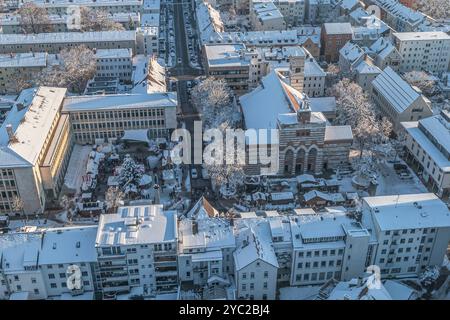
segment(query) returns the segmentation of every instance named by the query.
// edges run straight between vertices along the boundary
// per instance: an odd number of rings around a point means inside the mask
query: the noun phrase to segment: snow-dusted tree
[[[233,98],[233,94],[223,79],[216,79],[212,77],[209,77],[194,87],[192,91],[193,103],[199,113],[200,113],[204,128],[219,128],[224,123],[228,123],[228,127],[235,127],[240,119],[240,115],[239,110]]]
[[[133,185],[138,187],[141,179],[144,173],[141,166],[140,166],[134,161],[135,160],[128,155],[124,160],[122,164],[120,172],[118,176],[118,181],[119,187],[123,189],[128,185]]]
[[[347,79],[343,79],[336,84],[331,88],[330,93],[336,97],[336,124],[343,125],[349,125],[352,127],[354,138],[360,150],[360,158],[365,149],[370,149],[371,144],[380,132],[379,124],[376,119],[376,113],[375,106],[369,100],[367,94],[363,92],[362,88],[357,84]]]
[[[338,65],[336,64],[329,64],[327,70],[328,73],[337,74],[340,72],[340,69]]]
[[[88,8],[89,7],[81,7],[80,9],[81,23],[80,21],[82,31],[117,31],[124,30],[123,25],[112,20],[109,16],[108,12],[104,10]]]
[[[118,207],[123,204],[122,203],[122,202],[125,197],[124,193],[117,187],[109,187],[105,194],[105,201],[107,212],[112,212]]]
[[[9,92],[19,93],[23,90],[32,87],[34,84],[34,80],[36,79],[32,79],[26,74],[25,74],[17,72],[11,75],[10,75],[8,83],[6,85],[6,90]]]
[[[59,65],[53,65],[44,69],[39,76],[38,81],[39,85],[62,87],[66,87],[71,91],[78,93],[82,93],[89,79],[90,79],[95,75],[96,69],[96,62],[95,55],[92,50],[83,45],[81,45],[73,48],[62,50],[59,55],[60,63]]]
[[[418,0],[416,4],[416,8],[420,11],[434,18],[435,19],[448,19],[450,16],[450,1],[448,0]]]
[[[67,212],[67,218],[71,223],[73,215],[75,207],[75,202],[74,198],[71,198],[66,195],[63,195],[60,200],[60,204],[63,209]]]
[[[22,29],[24,33],[40,33],[51,32],[53,28],[52,27],[48,14],[45,8],[39,6],[32,2],[28,2],[20,7],[18,10],[18,13],[20,17],[20,24]]]
[[[438,89],[436,85],[436,81],[429,75],[425,72],[421,71],[412,71],[404,74],[404,78],[407,82],[413,86],[415,86],[421,90],[425,95],[430,96],[435,95],[438,91]]]
[[[437,266],[428,266],[419,276],[419,280],[422,286],[428,291],[432,291],[436,282],[440,275],[440,268]]]

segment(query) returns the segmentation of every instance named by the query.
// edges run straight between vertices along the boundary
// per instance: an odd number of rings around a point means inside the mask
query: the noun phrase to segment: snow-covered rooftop
[[[168,107],[173,107],[177,105],[177,96],[176,92],[168,92],[166,93],[133,94],[100,95],[88,96],[78,96],[68,97],[64,100],[63,111],[68,112],[98,110],[123,109],[128,108]]]
[[[374,0],[374,4],[379,6],[387,12],[398,19],[403,21],[411,25],[417,25],[425,20],[426,16],[422,13],[418,11],[415,11],[405,6],[396,0]]]
[[[393,33],[393,36],[401,41],[418,41],[427,40],[425,41],[434,40],[450,40],[450,36],[444,32],[438,31],[434,32],[409,32]]]
[[[382,231],[387,230],[412,229],[435,227],[450,227],[450,212],[445,203],[432,193],[424,193],[422,194],[416,194],[394,195],[385,196],[365,197],[363,199],[364,204],[369,208],[374,220]]]
[[[376,53],[379,57],[383,59],[387,57],[392,51],[397,50],[393,44],[392,45],[391,41],[385,38],[380,38],[374,43],[373,43],[369,50],[374,53]]]
[[[135,41],[136,37],[136,31],[98,31],[96,32],[64,32],[50,33],[28,34],[0,34],[0,45],[13,45],[18,44],[22,45],[35,44],[60,43],[77,43],[100,42],[131,41]]]
[[[42,245],[39,256],[39,265],[54,264],[80,263],[83,262],[96,262],[97,258],[97,255],[95,247],[95,242],[97,231],[97,226],[88,226],[84,227],[72,227],[52,229],[47,229],[43,236]]]
[[[261,129],[273,129],[277,127],[277,121],[279,114],[285,114],[294,113],[299,109],[308,108],[304,95],[288,85],[285,81],[285,78],[275,71],[271,71],[267,76],[262,79],[261,85],[249,93],[240,97],[240,101],[243,111],[245,120],[246,128]]]
[[[245,46],[241,44],[214,44],[212,45],[205,45],[204,48],[205,53],[208,64],[211,67],[237,67],[246,66],[250,65],[250,60],[245,58]]]
[[[334,97],[315,97],[313,98],[309,98],[311,110],[315,112],[323,112],[327,113],[336,111],[336,98]]]
[[[236,228],[237,248],[233,255],[234,255],[235,266],[236,270],[240,270],[252,263],[258,260],[262,260],[278,269],[278,262],[273,247],[270,226],[266,220],[256,219],[245,219],[239,221]]]
[[[430,156],[439,168],[445,172],[450,172],[450,161],[447,156],[442,153],[442,148],[450,154],[450,125],[439,115],[434,116],[423,119],[418,122],[401,122],[402,126],[406,129],[408,133],[426,153],[426,154]],[[440,144],[440,149],[428,138],[432,136],[434,140]],[[428,131],[426,133],[422,130]]]
[[[349,34],[353,34],[353,31],[350,23],[346,22],[342,22],[344,23],[324,23],[323,26],[325,31],[327,35],[334,35]]]
[[[96,59],[104,59],[123,58],[127,58],[131,59],[132,55],[132,53],[131,49],[127,48],[115,48],[111,49],[97,49],[95,55]]]
[[[343,126],[326,126],[325,133],[325,137],[324,141],[330,143],[334,141],[352,141],[353,139],[352,129],[350,125],[345,125]]]
[[[0,54],[0,68],[18,68],[41,67],[45,67],[47,63],[47,54],[43,52],[39,52],[35,53],[27,53],[5,54]]]
[[[34,165],[41,152],[55,118],[60,111],[62,103],[66,93],[66,88],[44,87],[40,87],[37,91],[29,107],[19,112],[14,113],[14,119],[7,119],[8,121],[3,123],[0,133],[0,161],[0,166],[9,166],[13,163],[18,165],[25,166]],[[14,132],[14,139],[10,141],[6,128],[7,124],[11,124]]]
[[[307,77],[324,77],[327,75],[324,71],[313,57],[309,57],[305,59],[304,70],[304,76]]]
[[[42,234],[38,233],[10,233],[8,234],[0,235],[0,244],[1,268],[7,273],[24,271],[26,267],[37,267]]]
[[[367,59],[362,61],[355,67],[355,71],[359,74],[380,74],[383,72],[377,66],[373,64],[371,60],[368,60],[371,58],[367,58]]]
[[[360,46],[350,41],[348,41],[339,51],[340,55],[348,61],[348,63],[352,64],[356,61],[364,56],[364,52]]]
[[[399,113],[403,112],[415,101],[420,97],[420,94],[415,90],[404,80],[390,67],[386,67],[382,73],[376,77],[372,84],[373,88],[375,88],[395,109]]]
[[[142,205],[138,206],[128,206],[118,208],[118,213],[112,214],[102,214],[100,217],[96,239],[96,246],[112,246],[161,243],[166,242],[172,242],[177,240],[177,215],[175,211],[163,211],[163,205]]]

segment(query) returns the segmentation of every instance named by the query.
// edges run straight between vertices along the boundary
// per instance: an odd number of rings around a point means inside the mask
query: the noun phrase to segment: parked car
[[[192,168],[191,173],[192,180],[193,179],[197,179],[198,177],[197,169],[196,168]]]

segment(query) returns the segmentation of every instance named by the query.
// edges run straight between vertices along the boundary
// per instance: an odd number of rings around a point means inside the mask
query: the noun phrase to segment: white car
[[[196,168],[192,168],[191,173],[192,180],[193,179],[197,179],[198,177],[197,169]]]

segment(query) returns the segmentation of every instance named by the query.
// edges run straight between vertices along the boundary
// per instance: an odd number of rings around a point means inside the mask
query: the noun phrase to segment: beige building
[[[261,86],[240,98],[240,102],[244,116],[245,128],[258,130],[269,129],[278,129],[278,175],[297,175],[309,172],[317,175],[327,169],[334,168],[348,162],[349,150],[353,140],[353,136],[350,126],[329,126],[325,117],[321,112],[312,112],[310,106],[309,99],[303,94],[289,85],[287,80],[274,70],[262,79]],[[247,174],[258,174],[261,166],[249,165],[247,169]]]
[[[372,83],[372,88],[371,97],[375,103],[386,117],[393,123],[394,129],[396,131],[401,128],[400,122],[409,121],[416,121],[428,117],[432,115],[431,102],[415,88],[410,85],[404,80],[394,71],[388,66],[380,75],[378,75]]]
[[[79,143],[93,143],[98,139],[117,139],[122,137],[126,130],[136,130],[141,129],[148,130],[149,137],[165,137],[169,134],[171,130],[177,128],[176,116],[177,100],[177,96],[175,92],[161,93],[157,92],[146,94],[125,94],[94,96],[86,96],[68,97],[64,100],[63,109],[63,113],[69,115],[75,141]]]
[[[28,107],[21,104],[15,105],[0,129],[0,214],[7,214],[18,213],[35,214],[42,213],[46,205],[57,197],[60,190],[72,147],[72,141],[68,117],[59,113],[67,90],[62,88],[40,87],[35,93]],[[24,208],[18,208],[13,205],[16,198],[20,198]]]

